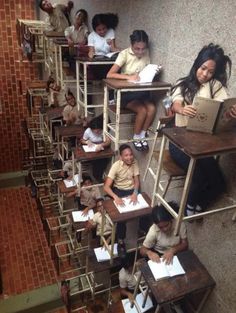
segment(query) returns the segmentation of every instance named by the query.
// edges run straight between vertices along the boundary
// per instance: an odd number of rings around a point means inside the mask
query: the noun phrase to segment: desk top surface
[[[97,64],[102,63],[113,64],[115,61],[109,58],[104,56],[105,57],[98,57],[90,58],[86,56],[82,57],[84,56],[78,56],[80,57],[75,57],[75,58],[78,62],[85,63],[92,63]]]
[[[81,162],[85,161],[89,161],[106,158],[110,158],[114,156],[115,153],[114,152],[110,147],[106,148],[102,151],[96,152],[85,152],[83,148],[82,147],[78,147],[75,151],[75,156],[76,160]]]
[[[45,81],[33,81],[28,84],[28,89],[44,89],[45,87],[45,91],[46,93],[47,82]]]
[[[153,88],[166,88],[166,90],[170,88],[171,86],[171,84],[166,82],[156,81],[158,82],[147,83],[139,84],[130,82],[126,80],[112,79],[103,79],[104,83],[109,87],[116,89],[141,89],[148,88],[146,89]]]
[[[163,304],[183,297],[190,293],[195,292],[209,288],[213,287],[215,284],[215,282],[206,269],[195,254],[191,251],[185,251],[177,254],[180,262],[187,274],[164,279],[156,282],[146,261],[142,261],[140,269],[142,273],[144,278],[151,290],[155,298],[159,304]]]
[[[47,37],[52,38],[56,38],[54,37],[59,38],[65,38],[64,33],[64,32],[48,31],[44,31],[44,35]]]
[[[63,110],[64,110],[64,106],[60,107],[52,108],[47,108],[45,112],[45,114],[48,120],[59,118],[63,117],[62,116]]]
[[[67,137],[76,136],[80,138],[82,138],[84,131],[84,127],[81,125],[72,125],[68,126],[64,125],[63,126],[59,126],[55,127],[55,132],[57,136],[63,137]]]
[[[64,37],[53,37],[53,42],[58,45],[68,45],[68,40]]]
[[[58,181],[58,187],[61,193],[68,193],[73,191],[77,189],[77,186],[75,186],[67,188],[64,182],[64,180],[60,180],[62,181]]]
[[[163,129],[163,133],[167,138],[181,149],[187,154],[193,157],[201,157],[236,151],[236,131],[229,131],[214,135],[210,134],[186,130],[186,128],[178,127],[170,128]]]
[[[103,203],[104,208],[109,216],[113,222],[120,222],[130,220],[143,216],[150,214],[151,214],[152,210],[151,205],[151,200],[146,193],[142,193],[142,194],[144,198],[150,206],[146,208],[133,211],[125,213],[120,213],[116,206],[115,205],[113,199],[105,200]]]

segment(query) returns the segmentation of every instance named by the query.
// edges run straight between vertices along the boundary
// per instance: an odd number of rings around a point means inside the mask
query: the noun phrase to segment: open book
[[[91,210],[89,210],[87,215],[84,216],[83,213],[83,211],[73,211],[72,213],[72,217],[74,222],[83,222],[88,221],[88,220],[93,218],[94,214],[94,212],[91,208]]]
[[[114,51],[116,52],[112,52],[105,54],[107,55],[95,55],[94,58],[96,60],[105,59],[109,58],[107,59],[115,60],[118,55],[120,51]]]
[[[141,209],[148,208],[149,206],[145,199],[143,198],[142,194],[138,194],[137,201],[137,203],[136,204],[130,203],[130,198],[128,197],[122,198],[124,205],[117,205],[114,201],[115,206],[116,206],[120,213],[126,213],[132,211],[138,210]]]
[[[104,248],[106,247],[98,247],[100,248],[95,248],[94,251],[98,262],[101,262],[106,261],[111,259],[109,252]],[[113,249],[114,255],[115,256],[117,256],[118,253],[117,248],[117,243],[115,243],[114,246],[114,251]],[[109,245],[110,250],[111,249],[111,245]]]
[[[98,145],[94,144],[90,146],[86,145],[84,145],[82,146],[85,152],[96,152],[96,148],[97,146]]]
[[[236,104],[236,98],[229,98],[223,101],[214,100],[202,97],[195,97],[193,105],[197,110],[195,117],[188,119],[187,129],[197,131],[209,133],[217,133],[225,131],[230,130],[234,127],[236,127],[236,119],[230,117],[229,112],[232,105]]]
[[[153,304],[151,299],[149,295],[147,298],[146,303],[144,308],[142,307],[143,303],[144,297],[142,293],[138,294],[137,293],[136,300],[137,304],[141,313],[143,313],[147,311],[153,307]],[[131,307],[131,303],[129,299],[124,299],[123,298],[122,303],[125,313],[138,313],[137,308],[136,310],[135,304],[132,309]]]
[[[72,179],[65,179],[64,182],[65,186],[68,188],[76,186],[80,181],[79,176],[79,174],[75,174],[77,175],[74,175]]]
[[[129,81],[138,84],[147,83],[151,83],[156,75],[161,71],[162,67],[162,66],[154,64],[148,64],[144,69],[140,71],[138,75],[139,75],[140,79],[141,80],[135,81]]]
[[[173,263],[168,265],[163,261],[162,257],[161,260],[159,263],[151,260],[148,261],[148,264],[153,275],[156,281],[157,280],[162,279],[167,277],[171,277],[185,274],[185,272],[179,261],[178,257],[176,256],[174,256],[172,262]]]

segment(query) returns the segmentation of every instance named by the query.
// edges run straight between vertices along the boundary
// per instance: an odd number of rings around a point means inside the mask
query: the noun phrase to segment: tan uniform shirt
[[[132,74],[139,73],[146,65],[150,64],[150,59],[148,51],[145,54],[142,58],[138,58],[133,52],[131,48],[131,47],[128,48],[120,52],[115,62],[121,69],[121,73],[129,75],[134,75]]]
[[[93,223],[96,224],[97,227],[96,232],[97,236],[101,236],[102,220],[102,216],[100,212],[96,212],[93,217]],[[112,226],[107,218],[105,220],[104,231],[104,235],[107,236],[111,234],[112,230]]]
[[[201,85],[200,89],[199,90],[195,96],[197,97],[198,96],[208,98],[212,98],[211,93],[211,89],[210,87],[212,83],[212,89],[213,99],[218,100],[223,100],[227,98],[228,98],[228,96],[226,88],[222,86],[222,85],[219,81],[215,80],[214,80]],[[181,114],[176,113],[175,116],[175,122],[176,126],[181,127],[186,126],[188,121],[188,117]],[[172,102],[177,101],[175,100],[182,101],[184,107],[185,106],[187,105],[181,93],[181,90],[179,86],[174,92],[172,96]]]
[[[69,25],[68,21],[63,11],[65,7],[66,6],[62,5],[59,4],[54,7],[52,12],[49,16],[49,22],[53,29],[53,31],[60,32],[64,32],[65,30]]]
[[[101,198],[101,194],[98,187],[92,187],[88,189],[83,189],[81,190],[80,199],[81,204],[87,206],[96,206],[96,200],[100,198]]]
[[[181,242],[181,239],[185,239],[187,238],[187,234],[186,227],[184,223],[181,223],[179,234],[175,237],[174,233],[176,222],[175,220],[172,220],[172,225],[170,234],[166,234],[160,230],[156,224],[153,224],[150,228],[143,243],[144,247],[148,248],[149,249],[153,249],[158,252],[160,253],[164,253],[165,251],[178,244]]]
[[[128,271],[124,268],[122,268],[119,272],[119,280],[120,288],[124,288],[123,289],[127,288],[131,290],[133,290],[135,288],[137,280],[136,281],[135,276],[138,277],[138,272],[133,275]]]
[[[80,43],[85,43],[86,39],[87,41],[88,33],[88,27],[84,24],[80,26],[79,29],[75,29],[75,27],[74,25],[66,28],[64,33],[66,38],[70,38],[73,42],[77,44]]]
[[[63,120],[67,121],[72,119],[75,120],[74,124],[78,124],[79,125],[83,123],[83,117],[79,110],[78,110],[77,106],[66,105],[63,111]]]
[[[129,166],[125,164],[122,160],[117,160],[112,166],[109,172],[108,177],[112,179],[113,181],[113,186],[117,188],[122,190],[126,190],[133,189],[134,187],[134,177],[139,175],[139,168],[136,160]]]

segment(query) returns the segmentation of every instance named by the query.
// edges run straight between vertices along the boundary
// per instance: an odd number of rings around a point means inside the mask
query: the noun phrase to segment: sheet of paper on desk
[[[93,144],[95,145],[87,146],[89,145],[84,145],[82,146],[85,152],[96,152],[96,149],[97,145]]]
[[[75,176],[71,179],[70,180],[66,179],[64,181],[65,186],[68,188],[76,186],[79,182],[79,174],[75,174],[77,175],[73,175]]]
[[[103,247],[98,247],[100,248],[95,248],[94,251],[98,262],[106,261],[111,259],[108,251]],[[117,251],[117,243],[114,244],[114,248],[113,253],[114,251],[114,256],[117,256],[118,252]],[[110,250],[111,249],[111,245],[109,245]]]
[[[158,263],[151,260],[148,261],[148,264],[153,275],[156,281],[157,280],[162,279],[167,277],[171,277],[185,274],[185,272],[179,261],[178,257],[174,255],[173,259],[172,264],[167,265],[161,258],[161,262]]]
[[[73,211],[72,213],[72,217],[74,222],[83,222],[88,221],[88,220],[93,218],[94,214],[94,212],[91,208],[91,210],[89,210],[87,215],[83,216],[85,215],[81,215],[83,214],[83,211]]]
[[[139,72],[139,74],[140,80],[136,81],[129,81],[138,84],[147,83],[151,83],[156,75],[161,71],[162,67],[158,65],[154,64],[148,64],[143,70]]]
[[[120,213],[126,213],[128,212],[137,210],[142,209],[149,207],[148,203],[145,200],[142,195],[143,194],[138,194],[137,201],[137,203],[136,204],[130,203],[130,198],[128,197],[122,198],[124,202],[124,205],[122,206],[118,205],[114,202],[116,206]]]
[[[136,301],[139,307],[140,311],[141,312],[143,313],[147,311],[153,307],[153,304],[151,299],[148,295],[146,303],[144,309],[142,306],[144,298],[144,297],[141,293],[136,296]],[[129,299],[123,299],[122,302],[123,307],[125,312],[128,313],[138,313],[138,312],[135,306],[132,308],[131,309],[131,304]]]

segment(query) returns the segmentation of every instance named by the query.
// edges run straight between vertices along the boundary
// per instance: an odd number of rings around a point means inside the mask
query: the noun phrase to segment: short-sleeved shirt
[[[181,241],[182,239],[186,239],[187,238],[187,234],[186,227],[184,223],[181,223],[179,234],[176,237],[174,234],[176,222],[175,220],[172,220],[172,225],[170,234],[166,234],[160,230],[156,224],[153,224],[150,228],[143,243],[144,247],[148,248],[149,249],[153,249],[159,253],[163,253],[167,250],[174,246],[178,245]]]
[[[58,106],[63,106],[67,104],[66,97],[65,98],[66,92],[62,87],[59,91],[50,90],[49,97],[48,96],[49,106],[50,106],[54,104],[54,97],[56,97]]]
[[[96,201],[101,198],[101,194],[98,187],[95,186],[88,189],[82,189],[80,195],[80,201],[82,205],[91,207],[95,207],[96,205]]]
[[[85,40],[87,40],[88,34],[88,27],[84,24],[83,24],[78,28],[80,29],[76,29],[74,25],[66,28],[64,34],[65,32],[65,37],[67,38],[69,37],[73,42],[77,44],[80,43],[84,43]]]
[[[96,232],[97,236],[101,236],[102,217],[101,213],[100,212],[96,212],[93,217],[93,223],[97,225]],[[104,235],[107,236],[111,234],[112,230],[112,226],[108,219],[106,218],[105,218],[104,231]],[[108,215],[106,213],[105,217]]]
[[[124,268],[122,268],[119,272],[119,280],[120,288],[124,288],[122,289],[128,288],[130,290],[134,290],[137,280],[136,282],[135,276],[130,273]],[[134,274],[136,275],[139,273]]]
[[[94,133],[91,129],[92,128],[87,128],[84,133],[83,138],[85,140],[89,140],[93,143],[102,143],[103,141],[103,135],[102,133],[100,134],[99,135]]]
[[[99,36],[95,31],[89,34],[88,39],[88,46],[90,46],[94,47],[96,56],[97,55],[105,55],[110,52],[111,52],[111,47],[108,43],[109,40],[115,39],[115,33],[113,29],[109,29],[104,37]]]
[[[115,64],[119,66],[121,69],[121,73],[123,74],[132,75],[141,71],[146,65],[150,64],[150,61],[149,52],[147,51],[142,58],[138,58],[133,52],[131,48],[131,47],[128,48],[120,52],[115,62]]]
[[[82,115],[78,109],[76,105],[75,106],[67,105],[66,105],[63,111],[63,120],[67,121],[66,122],[72,118],[72,116],[75,120],[75,123],[73,123],[79,125],[83,123],[82,119],[83,117]]]
[[[202,84],[195,96],[196,98],[197,96],[218,100],[223,100],[227,98],[228,98],[227,88],[223,87],[222,85],[219,81],[215,80],[212,80],[208,82],[203,84]],[[175,122],[176,126],[181,127],[186,126],[188,122],[188,117],[181,114],[176,113],[175,116]],[[172,98],[172,102],[177,101],[181,101],[183,104],[183,106],[186,106],[187,104],[184,100],[180,87],[177,87],[171,97]]]
[[[67,172],[68,177],[69,176],[73,175],[73,167],[72,160],[68,160],[64,163],[63,167],[63,171],[66,172]]]
[[[69,23],[64,13],[65,6],[60,4],[58,4],[53,8],[52,13],[49,14],[49,22],[52,27],[52,30],[58,32],[64,32],[65,30],[69,25]]]
[[[112,179],[113,181],[113,186],[119,189],[124,190],[129,190],[134,188],[134,177],[139,175],[139,169],[136,159],[131,165],[127,165],[121,160],[117,160],[112,166],[109,172],[108,177]]]

